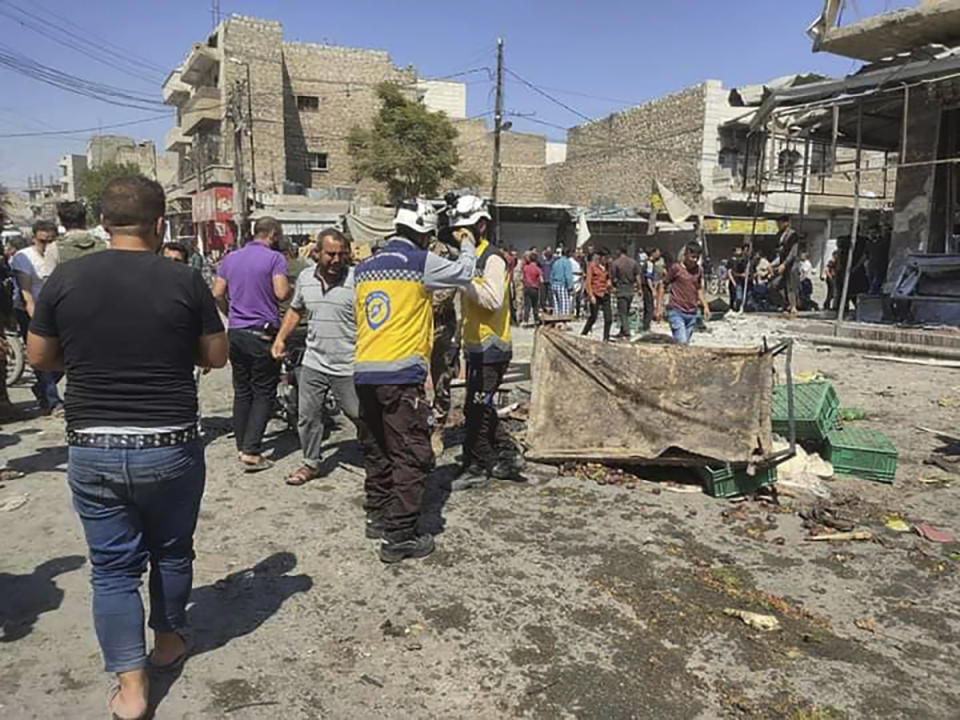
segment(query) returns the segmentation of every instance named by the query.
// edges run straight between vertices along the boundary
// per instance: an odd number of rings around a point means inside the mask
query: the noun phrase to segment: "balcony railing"
[[[219,89],[212,87],[198,87],[182,109],[181,116],[181,128],[184,135],[191,135],[206,128],[212,127],[219,123],[223,115],[223,105]]]

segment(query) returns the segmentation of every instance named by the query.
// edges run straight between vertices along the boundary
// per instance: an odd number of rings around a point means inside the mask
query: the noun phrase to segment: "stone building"
[[[152,179],[158,179],[158,160],[156,148],[152,141],[137,141],[131,137],[115,135],[95,135],[88,139],[86,153],[86,168],[95,169],[106,164],[136,165],[142,175]]]
[[[58,167],[60,171],[60,176],[59,181],[61,185],[60,194],[63,200],[75,201],[78,197],[77,192],[77,185],[82,175],[87,169],[87,159],[85,155],[75,154],[68,154],[61,157],[58,163]]]

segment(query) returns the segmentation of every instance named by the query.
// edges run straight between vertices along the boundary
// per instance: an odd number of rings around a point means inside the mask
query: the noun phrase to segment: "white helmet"
[[[487,201],[475,195],[464,195],[459,198],[455,206],[449,210],[450,227],[469,227],[474,225],[481,219],[491,220],[491,216],[488,209]]]
[[[420,234],[427,234],[434,233],[437,229],[437,213],[431,204],[421,199],[405,200],[399,206],[394,222],[394,226],[404,226]]]

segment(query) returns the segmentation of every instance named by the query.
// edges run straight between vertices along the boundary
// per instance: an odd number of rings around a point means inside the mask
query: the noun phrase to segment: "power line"
[[[508,67],[504,67],[505,71],[523,84],[554,103],[581,118],[589,122],[594,122],[593,119],[551,95],[544,90],[519,75]]]
[[[33,137],[71,135],[72,134],[80,134],[107,129],[111,129],[159,121],[168,119],[163,116],[157,116],[155,117],[145,118],[126,122],[69,130],[34,131],[30,132],[0,134],[1,139]]]
[[[51,32],[44,24],[38,24],[9,12],[0,7],[0,13],[28,29],[59,44],[72,49],[106,66],[140,80],[155,85],[159,80],[159,72],[151,77],[132,70],[114,60],[105,58],[90,49],[92,46],[88,43],[74,40],[72,34],[61,31],[61,36]],[[26,16],[33,17],[38,17],[13,5],[8,6],[12,8]],[[42,18],[38,18],[41,22],[45,23]]]
[[[120,88],[87,80],[35,61],[8,47],[0,45],[0,65],[25,76],[67,91],[118,106],[158,111],[164,104],[158,100]]]
[[[0,0],[0,2],[16,9],[21,12],[49,25],[81,41],[88,42],[92,39],[97,41],[97,45],[104,51],[112,55],[125,63],[137,65],[144,69],[156,72],[165,76],[169,69],[134,53],[129,49],[118,45],[112,41],[98,35],[68,18],[40,5],[36,0],[32,0],[35,9],[77,30],[81,34],[78,35],[47,18],[39,17],[6,0]]]

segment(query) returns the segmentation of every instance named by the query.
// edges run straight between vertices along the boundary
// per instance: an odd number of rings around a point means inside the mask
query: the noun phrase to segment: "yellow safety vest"
[[[512,359],[512,344],[509,295],[510,283],[508,277],[504,283],[503,291],[504,295],[500,308],[493,311],[486,309],[469,298],[464,296],[462,303],[463,321],[463,342],[468,361],[489,364],[508,362]],[[475,269],[475,282],[482,277],[487,261],[493,256],[500,256],[499,251],[484,238],[476,248],[477,261]]]
[[[361,263],[355,268],[355,304],[357,329],[354,379],[357,384],[418,384],[425,382],[433,340],[433,316],[431,298],[423,282],[427,252],[400,238],[393,238],[375,255]]]

